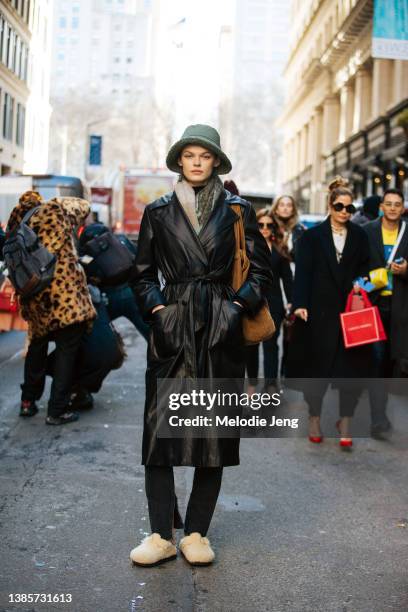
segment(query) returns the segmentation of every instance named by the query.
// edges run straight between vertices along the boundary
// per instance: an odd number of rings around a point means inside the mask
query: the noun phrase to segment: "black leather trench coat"
[[[157,437],[157,417],[156,382],[158,378],[243,378],[245,367],[241,320],[243,312],[255,313],[262,303],[264,291],[269,287],[271,279],[268,246],[258,230],[255,213],[251,204],[223,190],[207,222],[197,235],[175,194],[164,196],[146,207],[141,224],[133,285],[142,316],[152,326],[148,343],[142,463],[148,465],[216,467],[239,464],[239,439],[200,439],[196,438],[168,439]],[[240,203],[245,229],[247,253],[251,264],[248,279],[236,294],[230,286],[235,247],[234,224],[238,217],[230,206]],[[163,303],[165,308],[151,314],[152,308]],[[158,270],[164,281],[164,285],[159,283]],[[239,301],[245,308],[233,304],[233,300]]]

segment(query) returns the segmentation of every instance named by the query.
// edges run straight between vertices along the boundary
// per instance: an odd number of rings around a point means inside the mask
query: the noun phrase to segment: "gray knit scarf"
[[[183,207],[195,231],[198,234],[207,221],[223,189],[223,184],[218,175],[211,177],[205,187],[196,194],[192,186],[186,180],[183,176],[180,176],[175,188],[175,192],[180,203]]]

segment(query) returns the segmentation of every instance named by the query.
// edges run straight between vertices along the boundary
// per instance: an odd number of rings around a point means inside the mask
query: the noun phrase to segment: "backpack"
[[[8,270],[8,277],[17,293],[24,298],[30,298],[41,292],[45,288],[50,285],[54,275],[56,263],[56,256],[50,253],[47,248],[42,245],[35,231],[26,224],[37,211],[40,207],[36,206],[26,213],[19,225],[7,236],[4,244],[3,253],[5,264]]]
[[[107,231],[93,238],[85,243],[81,249],[81,253],[92,258],[92,260],[87,267],[90,274],[98,279],[100,284],[113,286],[127,282],[134,264],[135,256],[123,242],[115,235],[111,231]],[[81,257],[81,262],[86,264],[85,257]]]

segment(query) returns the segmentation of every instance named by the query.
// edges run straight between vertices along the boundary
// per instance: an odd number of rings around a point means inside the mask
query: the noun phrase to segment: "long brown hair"
[[[258,222],[261,217],[267,216],[270,220],[273,225],[271,232],[271,238],[273,247],[285,258],[290,259],[290,255],[284,234],[281,225],[275,215],[268,208],[264,208],[257,211],[256,216]]]
[[[354,196],[352,191],[349,187],[349,183],[348,180],[339,175],[329,183],[328,188],[328,204],[332,205],[339,196],[349,196],[353,202]]]
[[[299,219],[299,214],[297,205],[295,199],[290,195],[282,194],[284,195],[277,196],[274,200],[271,207],[270,212],[277,218],[279,223],[284,226],[285,230],[292,231],[297,224]],[[292,216],[286,221],[282,220],[277,213],[277,209],[280,203],[283,198],[287,198],[291,201],[293,209]]]

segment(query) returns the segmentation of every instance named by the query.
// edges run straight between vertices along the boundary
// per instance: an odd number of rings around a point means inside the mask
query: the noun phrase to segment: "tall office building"
[[[234,173],[242,188],[252,191],[273,193],[276,189],[278,181],[277,173],[279,157],[281,153],[281,139],[276,130],[275,121],[281,110],[283,103],[283,80],[282,75],[288,51],[287,31],[289,24],[289,8],[286,0],[236,0],[236,11],[231,33],[226,29],[220,39],[220,44],[225,48],[230,48],[230,69],[225,65],[222,82],[229,78],[233,81],[229,85],[223,84],[220,117],[235,164]]]
[[[87,139],[91,133],[99,133],[104,136],[104,161],[110,166],[110,160],[121,143],[110,136],[114,123],[130,113],[153,88],[151,70],[152,0],[56,0],[54,20],[52,83],[51,97],[54,108],[53,124],[53,142],[50,150],[51,166],[54,172],[73,174],[83,177],[86,172]]]
[[[264,86],[263,95],[270,87],[279,86],[288,52],[288,40],[287,35],[289,24],[289,9],[287,0],[237,0],[236,7],[235,36],[234,63],[234,88],[236,93],[243,91],[250,91],[255,87]]]
[[[51,24],[53,4],[51,0],[1,0],[0,5],[0,174],[21,173],[43,173],[47,171],[48,153],[49,121],[51,110],[49,102]]]
[[[86,96],[92,94],[112,96],[112,100],[128,96],[138,89],[142,80],[149,77],[150,59],[151,0],[57,0],[54,23],[53,76],[52,98],[62,97],[69,92],[78,92],[81,87],[81,95]]]

